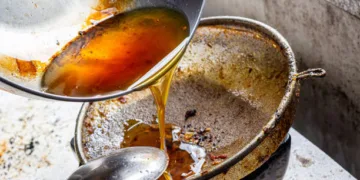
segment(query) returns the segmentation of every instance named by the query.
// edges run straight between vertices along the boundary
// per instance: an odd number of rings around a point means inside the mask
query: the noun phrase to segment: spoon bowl
[[[111,155],[94,160],[84,165],[79,167],[67,180],[87,180],[96,179],[119,180],[117,179],[126,180],[147,180],[158,179],[163,173],[166,169],[168,164],[168,158],[165,152],[157,148],[151,147],[131,147],[122,149],[115,153]]]

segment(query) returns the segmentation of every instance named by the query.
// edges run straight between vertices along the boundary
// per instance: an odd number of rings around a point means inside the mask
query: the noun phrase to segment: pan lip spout
[[[218,165],[213,167],[211,170],[203,174],[195,175],[188,178],[190,179],[209,179],[225,171],[237,163],[242,160],[261,144],[268,135],[275,131],[275,129],[281,120],[285,111],[292,102],[294,96],[297,89],[298,80],[307,77],[321,77],[325,75],[325,71],[319,68],[298,73],[295,56],[291,47],[285,38],[275,29],[266,24],[259,21],[243,17],[233,16],[214,16],[210,17],[206,17],[201,19],[199,27],[203,27],[215,25],[232,26],[244,26],[259,32],[267,36],[276,42],[282,51],[288,62],[289,72],[285,93],[277,107],[277,110],[273,113],[265,126],[263,126],[261,131],[244,147],[236,153]],[[75,147],[76,153],[79,159],[80,163],[86,163],[87,160],[82,148],[81,133],[83,121],[85,118],[87,110],[91,104],[85,103],[82,108],[78,117],[75,132]],[[312,71],[313,75],[309,75]]]

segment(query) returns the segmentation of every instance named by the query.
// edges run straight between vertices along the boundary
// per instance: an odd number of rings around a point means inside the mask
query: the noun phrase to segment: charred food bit
[[[125,104],[127,102],[127,98],[123,96],[122,96],[118,98],[118,101],[123,104]]]
[[[212,154],[209,154],[210,159],[213,161],[217,158],[215,158],[216,156]]]
[[[218,159],[226,159],[228,156],[225,154],[223,154],[216,156],[212,154],[209,154],[209,158],[213,161],[214,161]]]
[[[228,156],[224,154],[220,154],[222,155],[218,155],[217,158],[222,159],[226,159]]]
[[[192,132],[186,132],[185,134],[185,138],[186,140],[190,140],[194,135],[194,133]]]
[[[195,116],[197,112],[196,109],[194,109],[186,111],[185,117],[185,121],[189,119],[188,118]]]
[[[31,155],[33,152],[35,147],[34,144],[34,139],[32,138],[30,143],[29,144],[25,144],[24,150],[26,155]]]

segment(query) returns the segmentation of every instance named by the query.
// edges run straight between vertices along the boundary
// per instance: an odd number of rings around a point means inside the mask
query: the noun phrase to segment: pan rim
[[[297,75],[297,68],[295,56],[288,42],[277,30],[270,26],[259,21],[243,17],[235,16],[213,16],[202,18],[199,24],[199,28],[208,25],[232,25],[236,24],[246,25],[257,31],[267,35],[275,41],[279,45],[288,61],[289,73],[288,80],[284,95],[276,111],[271,116],[268,122],[256,136],[245,146],[236,153],[220,164],[211,169],[208,173],[192,176],[191,179],[209,179],[219,174],[242,160],[264,141],[264,140],[275,128],[291,101],[295,91],[296,85],[296,80],[292,79]],[[75,134],[75,152],[78,159],[81,164],[88,162],[83,150],[82,139],[82,128],[83,120],[85,119],[87,110],[91,103],[84,103],[80,110],[79,114],[76,121]]]

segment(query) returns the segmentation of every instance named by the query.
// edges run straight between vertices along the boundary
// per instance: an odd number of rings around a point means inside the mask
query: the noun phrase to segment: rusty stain
[[[20,74],[22,76],[35,76],[37,71],[37,70],[34,64],[32,63],[34,62],[28,61],[23,61],[16,59],[16,63]]]
[[[204,171],[200,173],[202,174],[200,175],[206,175],[204,174],[208,173],[208,171]]]
[[[101,20],[111,16],[125,11],[125,10],[134,6],[134,0],[98,0],[98,2],[93,8],[92,6],[93,11],[87,18],[84,23],[82,28],[85,29],[92,25],[94,25],[93,22]]]
[[[267,155],[259,155],[257,159],[259,162],[263,162],[268,159],[269,156]]]
[[[96,11],[90,14],[86,20],[85,19],[85,24],[83,25],[83,29],[85,29],[89,26],[95,24],[92,22],[99,21],[113,15],[117,14],[118,10],[115,8],[107,8],[109,9],[99,10],[101,11]]]
[[[225,79],[224,72],[222,71],[224,71],[222,66],[221,68],[220,66],[219,75],[220,80],[221,79]]]
[[[127,98],[123,96],[122,96],[118,98],[118,100],[121,104],[125,104],[127,102]]]
[[[269,134],[270,131],[271,133],[271,129],[268,127],[264,127],[263,130],[265,134]]]
[[[0,144],[0,160],[1,158],[5,153],[7,149],[7,145],[6,141],[2,141]]]
[[[45,163],[47,166],[51,166],[53,164],[48,160],[48,156],[47,155],[43,155],[45,156],[41,156],[43,157],[41,158],[44,163],[45,161]]]
[[[35,78],[37,74],[43,72],[47,64],[40,61],[35,60],[25,61],[27,60],[22,60],[8,56],[4,56],[0,58],[0,68],[5,70],[4,72],[15,76],[22,77],[31,78]]]
[[[92,9],[99,11],[110,8],[115,8],[120,11],[124,11],[125,10],[128,8],[133,6],[135,2],[134,0],[98,0],[98,1],[97,5]]]

